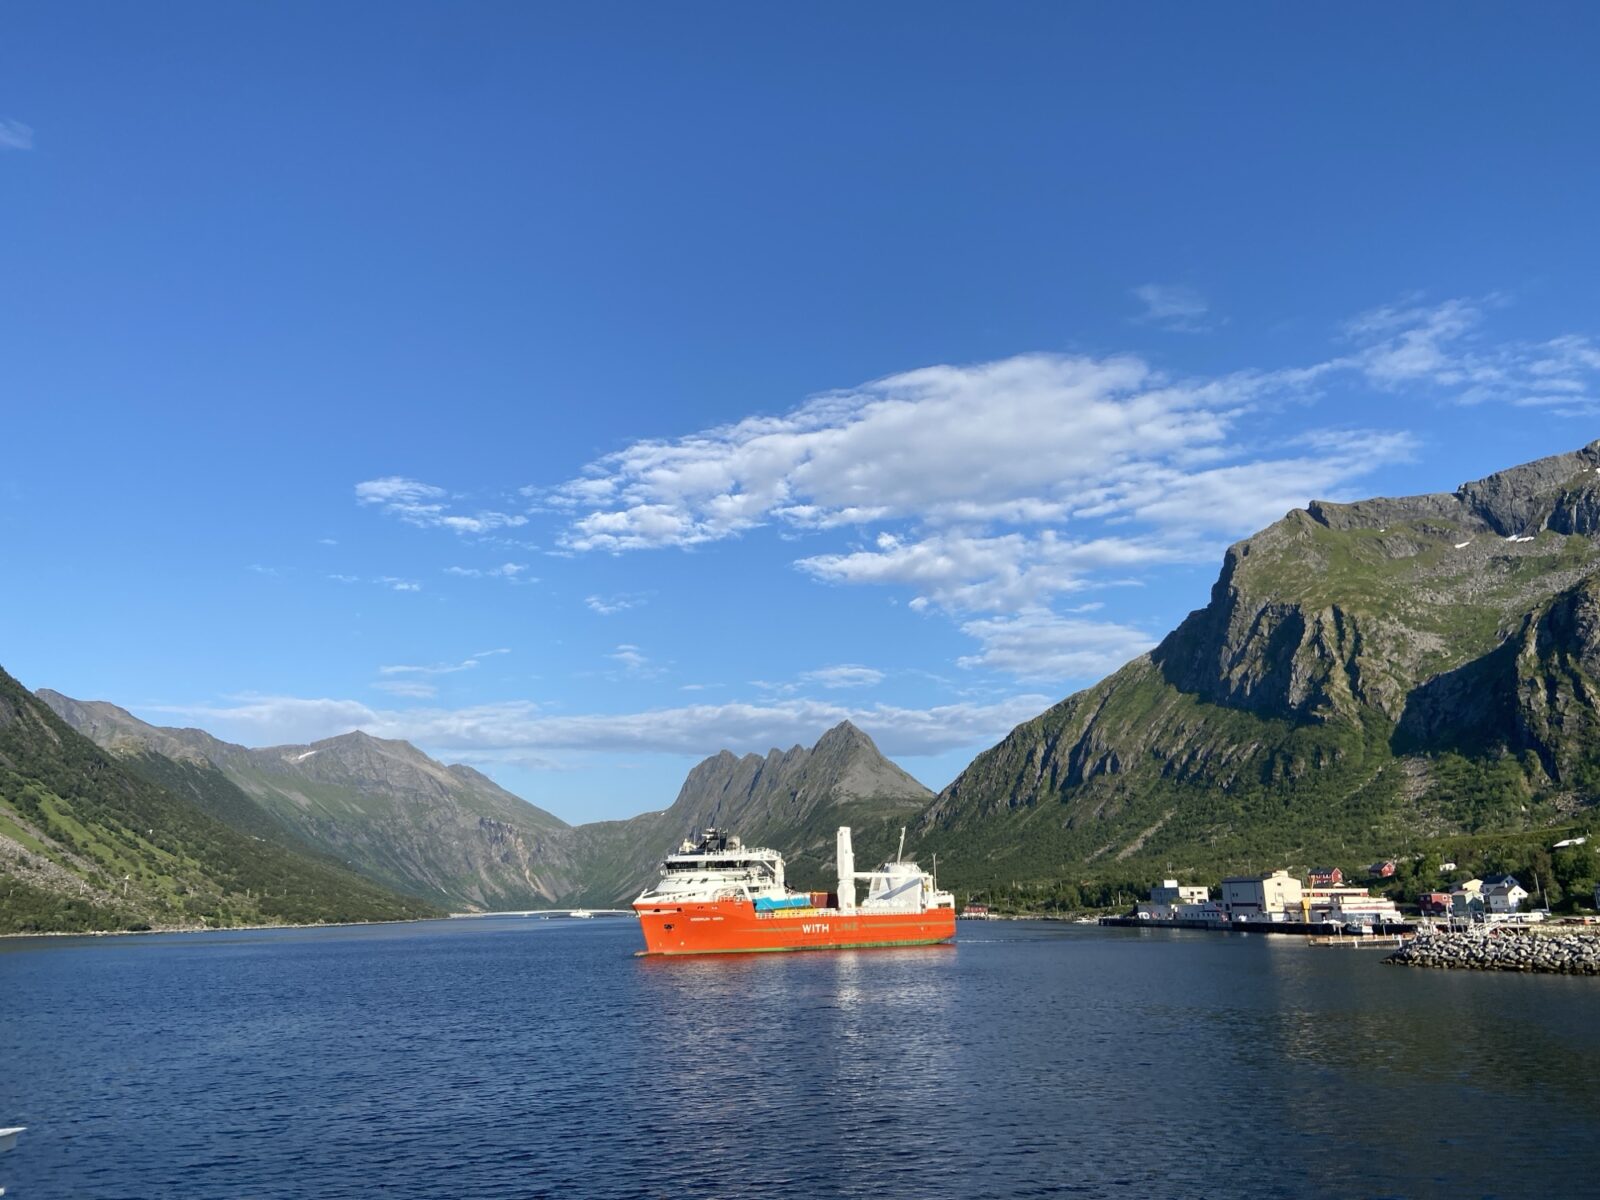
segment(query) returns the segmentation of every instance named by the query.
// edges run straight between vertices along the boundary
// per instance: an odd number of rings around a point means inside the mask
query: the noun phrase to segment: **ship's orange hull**
[[[934,908],[920,913],[846,913],[830,909],[794,910],[781,913],[757,913],[749,900],[675,904],[649,903],[635,904],[649,955],[672,955],[809,950],[925,945],[951,941],[956,933],[954,909]]]

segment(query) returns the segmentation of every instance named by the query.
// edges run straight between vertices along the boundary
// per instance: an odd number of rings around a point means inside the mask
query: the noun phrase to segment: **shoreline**
[[[221,926],[200,925],[158,926],[138,930],[20,931],[0,934],[0,943],[10,939],[39,938],[103,938],[185,933],[230,933],[267,930],[341,928],[422,923],[451,919],[448,914],[443,916],[336,922],[276,923]]]

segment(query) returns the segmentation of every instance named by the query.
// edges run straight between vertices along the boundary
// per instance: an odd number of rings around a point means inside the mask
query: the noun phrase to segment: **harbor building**
[[[1322,888],[1335,887],[1343,883],[1344,879],[1342,870],[1337,867],[1312,867],[1308,874],[1308,881],[1311,887]]]
[[[1209,889],[1202,886],[1182,886],[1174,879],[1166,879],[1160,886],[1152,888],[1149,901],[1139,903],[1135,911],[1152,919],[1171,920],[1180,917],[1180,907],[1205,906],[1209,900]]]
[[[1302,884],[1285,870],[1278,870],[1264,876],[1229,877],[1223,880],[1221,886],[1221,903],[1224,910],[1231,918],[1281,920],[1298,918],[1301,911]]]
[[[1209,899],[1209,889],[1203,886],[1180,886],[1175,879],[1163,880],[1161,887],[1151,889],[1151,902],[1174,905],[1183,904],[1205,904]]]

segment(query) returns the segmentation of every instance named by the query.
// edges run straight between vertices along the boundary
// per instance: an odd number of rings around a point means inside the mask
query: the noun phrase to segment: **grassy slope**
[[[73,731],[9,676],[0,671],[0,835],[7,837],[7,854],[0,862],[0,931],[138,927],[165,924],[237,924],[406,918],[432,914],[430,906],[399,896],[329,864],[228,826],[191,800],[144,778]]]

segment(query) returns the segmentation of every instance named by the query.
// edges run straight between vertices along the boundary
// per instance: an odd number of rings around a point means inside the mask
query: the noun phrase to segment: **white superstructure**
[[[728,899],[751,900],[789,896],[785,883],[783,859],[777,851],[766,848],[745,848],[739,838],[713,828],[707,828],[698,842],[685,838],[678,850],[663,860],[660,878],[654,886],[644,890],[637,901],[694,903]]]
[[[810,905],[811,898],[786,887],[783,857],[772,849],[743,846],[740,839],[713,828],[705,830],[698,842],[687,839],[663,861],[660,880],[642,892],[635,903],[688,903],[733,900],[754,902],[758,907]],[[837,836],[838,889],[836,906],[840,912],[921,912],[931,908],[955,907],[952,893],[938,891],[934,877],[903,857],[904,829],[897,857],[873,871],[856,872],[850,827],[840,827]],[[867,895],[857,903],[857,881],[866,881]]]

